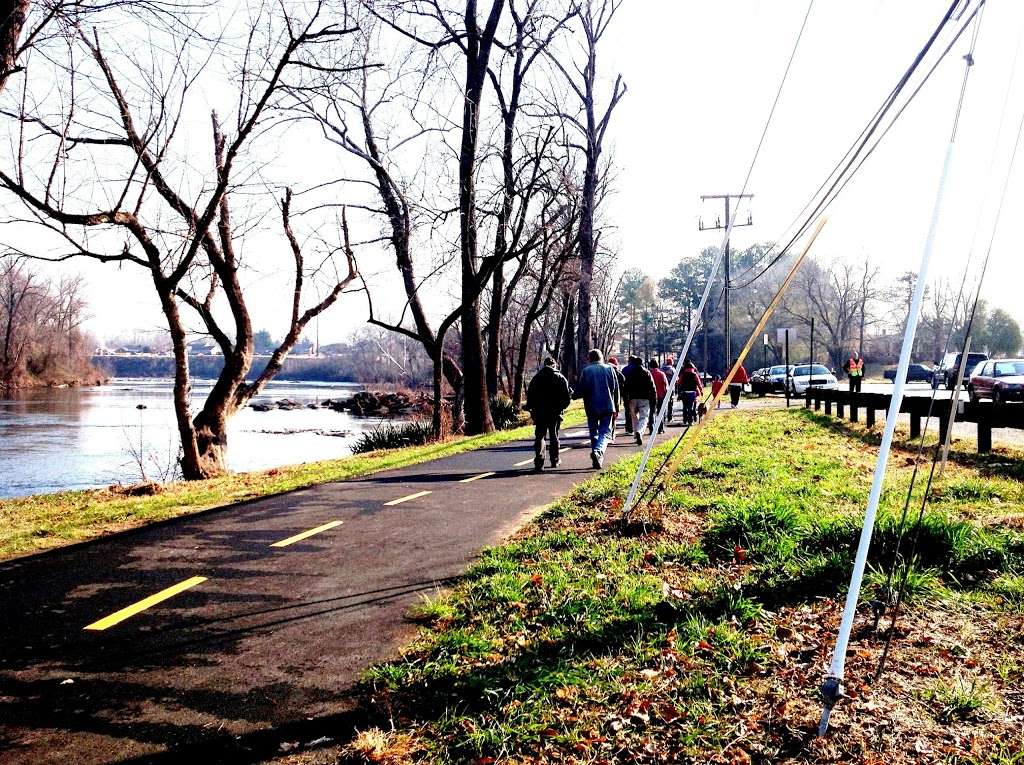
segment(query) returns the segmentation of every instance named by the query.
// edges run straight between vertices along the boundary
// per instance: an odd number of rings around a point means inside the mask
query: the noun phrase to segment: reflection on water
[[[139,455],[149,478],[160,479],[177,456],[177,440],[172,407],[172,385],[170,380],[114,379],[107,386],[61,389],[31,389],[13,399],[0,399],[0,496],[19,496],[61,490],[140,481]],[[326,409],[302,409],[259,412],[247,408],[236,415],[230,423],[228,459],[230,470],[243,471],[334,458],[350,454],[350,445],[361,432],[378,424],[378,420],[359,418]],[[272,381],[255,401],[269,401],[287,398],[303,404],[314,403],[327,398],[345,398],[363,386],[352,384],[289,383]],[[201,402],[210,389],[211,381],[195,381],[194,401]]]

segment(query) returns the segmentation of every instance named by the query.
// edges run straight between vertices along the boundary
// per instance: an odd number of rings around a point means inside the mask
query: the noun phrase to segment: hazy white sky
[[[806,0],[626,0],[607,41],[601,65],[605,73],[621,72],[630,87],[610,128],[618,172],[617,190],[604,217],[618,225],[622,259],[660,278],[680,259],[720,241],[720,234],[697,231],[697,216],[713,221],[721,207],[701,204],[700,194],[738,192],[807,6]],[[777,239],[877,108],[940,18],[948,0],[816,0],[776,116],[748,190],[756,195],[752,205],[755,226],[735,231],[733,246]],[[959,88],[969,38],[967,34],[834,207],[814,253],[821,258],[875,258],[891,275],[918,267]],[[980,210],[979,251],[987,244],[991,216],[1024,105],[1024,75],[1015,80],[993,174],[988,174],[1003,101],[1024,22],[1024,4],[1011,0],[990,0],[984,14],[948,189],[932,277],[959,281]],[[127,277],[108,267],[88,267],[94,331],[103,336],[125,330],[159,326],[159,315],[144,280]],[[993,304],[1006,308],[1024,322],[1020,247],[1023,240],[1024,156],[1012,183],[983,295]],[[361,324],[365,310],[361,297],[351,296],[322,320],[322,341],[338,339]],[[268,307],[276,299],[273,277],[257,295],[257,325],[272,326]]]
[[[721,240],[721,233],[697,231],[697,217],[714,222],[722,203],[700,203],[700,195],[739,191],[807,6],[806,0],[701,2],[634,1],[625,3],[604,63],[623,71],[630,89],[613,126],[621,181],[609,215],[621,226],[622,251],[630,261],[655,274],[663,273],[682,257]],[[756,194],[751,207],[755,225],[734,231],[734,246],[777,239],[872,115],[948,7],[946,0],[816,0],[779,106],[748,190]],[[819,258],[875,258],[892,274],[918,269],[960,85],[969,36],[965,34],[885,141],[831,209],[829,221],[813,251]],[[991,230],[990,220],[1024,105],[1024,74],[1014,84],[992,179],[987,177],[1003,104],[1024,20],[1024,3],[990,0],[984,12],[946,195],[931,279],[948,278],[959,284],[982,198],[991,191],[977,236],[983,253]],[[1018,161],[982,295],[1024,320],[1021,207],[1024,202],[1024,161]]]

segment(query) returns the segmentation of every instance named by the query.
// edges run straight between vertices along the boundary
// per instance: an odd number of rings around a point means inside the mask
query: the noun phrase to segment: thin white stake
[[[946,182],[952,158],[954,143],[950,141],[946,153],[932,215],[913,295],[895,378],[893,392],[876,463],[873,479],[842,619],[828,674],[822,689],[825,703],[819,728],[819,735],[825,735],[832,707],[841,696],[846,654],[857,608],[861,586],[893,437],[904,396],[905,383],[928,276],[937,229],[941,215]]]

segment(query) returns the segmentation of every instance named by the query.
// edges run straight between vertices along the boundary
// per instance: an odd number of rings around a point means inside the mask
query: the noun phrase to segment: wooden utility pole
[[[724,352],[725,356],[723,370],[728,370],[732,362],[731,333],[730,298],[731,281],[730,272],[730,239],[726,237],[723,261],[724,275]],[[701,195],[701,201],[716,200],[720,199],[724,201],[725,220],[717,219],[714,226],[706,226],[699,219],[699,231],[730,229],[730,223],[734,212],[731,205],[732,200],[752,199],[754,194],[720,194],[718,195]],[[749,212],[745,223],[738,223],[732,222],[731,228],[753,225],[752,217]]]

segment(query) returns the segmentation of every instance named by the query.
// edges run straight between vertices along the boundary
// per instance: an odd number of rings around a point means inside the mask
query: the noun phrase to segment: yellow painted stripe
[[[201,583],[207,581],[207,577],[197,576],[187,579],[133,604],[85,627],[85,630],[101,631],[113,626],[153,606]]]
[[[527,465],[533,463],[534,459],[533,457],[513,464],[517,467]]]
[[[432,492],[428,490],[424,490],[384,503],[387,506],[393,506],[415,499],[431,494]]]
[[[270,547],[285,547],[327,530],[334,528],[344,523],[338,519],[330,522],[306,531],[287,538],[271,544]]]
[[[461,483],[466,483],[471,482],[491,476],[495,475],[495,471],[483,473],[467,478],[457,481]]]

